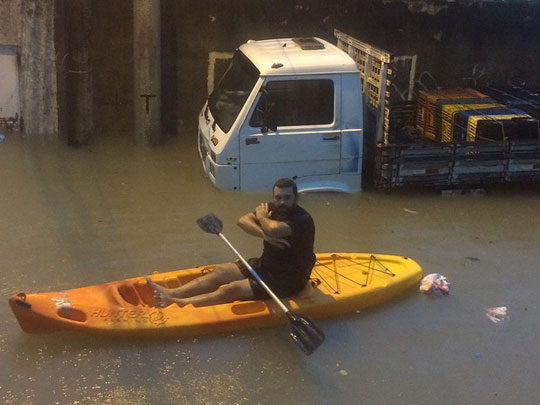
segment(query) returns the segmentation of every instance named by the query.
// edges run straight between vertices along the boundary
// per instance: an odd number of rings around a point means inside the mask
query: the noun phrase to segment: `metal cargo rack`
[[[476,143],[471,143],[455,144],[451,184],[483,184],[497,182],[502,182],[504,178],[506,151],[506,145],[501,143],[490,143],[484,144]]]
[[[379,144],[379,152],[376,161],[376,187],[383,190],[401,187],[417,185],[425,185],[442,187],[467,186],[509,182],[540,182],[540,142],[535,140],[515,141],[500,143],[464,143],[429,145],[385,145]]]
[[[406,102],[415,110],[415,104],[413,100],[413,93],[416,69],[417,55],[397,56],[356,39],[336,29],[333,33],[337,40],[337,47],[349,54],[356,63],[360,71],[362,90],[366,108],[365,119],[373,119],[375,123],[375,136],[371,143],[382,142],[386,144],[390,143],[391,129],[392,104],[396,102]]]
[[[515,141],[510,144],[508,150],[508,161],[505,176],[505,180],[508,182],[536,182],[540,181],[540,140],[538,141]]]
[[[506,139],[496,142],[483,141],[477,142],[443,143],[418,139],[418,133],[407,130],[415,127],[417,114],[421,108],[413,98],[417,55],[397,56],[358,40],[338,30],[334,30],[337,46],[352,57],[360,71],[365,110],[364,115],[364,180],[373,180],[377,188],[386,190],[408,186],[426,186],[443,188],[464,187],[506,182],[540,182],[540,127],[539,140],[519,141]],[[536,112],[539,88],[532,92],[513,89],[513,94],[502,94],[507,99],[522,105],[520,98],[526,96],[526,106]],[[502,92],[491,89],[487,94],[499,100]],[[473,96],[480,93],[473,91]]]
[[[394,144],[384,145],[379,142],[375,170],[376,174],[375,179],[376,187],[380,189],[388,190],[393,188],[414,185],[421,185],[444,186],[451,184],[451,171],[454,151],[452,145],[443,147],[418,144],[410,144],[402,145]]]

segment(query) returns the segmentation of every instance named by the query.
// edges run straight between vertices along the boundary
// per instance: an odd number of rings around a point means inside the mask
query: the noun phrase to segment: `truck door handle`
[[[327,136],[323,136],[322,139],[326,141],[327,140],[337,140],[339,139],[339,135],[325,135]]]
[[[245,139],[245,144],[248,145],[255,144],[259,144],[260,142],[258,138],[253,137],[249,137]]]

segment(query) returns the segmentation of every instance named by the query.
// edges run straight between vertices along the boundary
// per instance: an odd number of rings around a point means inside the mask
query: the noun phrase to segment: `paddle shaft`
[[[218,233],[218,235],[230,248],[238,257],[247,268],[257,281],[265,290],[270,296],[281,308],[285,313],[289,313],[289,310],[275,294],[271,290],[255,271],[243,257],[234,247],[222,233]]]

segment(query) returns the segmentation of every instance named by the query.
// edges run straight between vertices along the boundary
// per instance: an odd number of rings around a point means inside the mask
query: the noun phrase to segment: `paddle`
[[[288,318],[291,331],[290,336],[294,341],[306,355],[310,355],[325,339],[325,335],[314,323],[309,317],[290,311],[276,295],[272,291],[222,233],[223,225],[220,219],[215,214],[211,213],[198,219],[197,222],[198,226],[205,232],[218,235],[225,242],[244,264],[257,281],[286,314]]]

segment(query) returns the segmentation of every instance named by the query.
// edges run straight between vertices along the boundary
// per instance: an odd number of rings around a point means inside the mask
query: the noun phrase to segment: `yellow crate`
[[[501,104],[448,104],[442,106],[441,133],[441,142],[453,142],[453,132],[454,118],[456,113],[463,110],[487,109],[492,108],[499,108],[504,106]]]
[[[508,114],[506,115],[487,115],[469,116],[467,124],[467,141],[470,142],[475,141],[476,137],[476,132],[477,126],[479,121],[484,120],[491,120],[496,121],[503,120],[507,120],[515,118],[533,118],[528,114]]]

